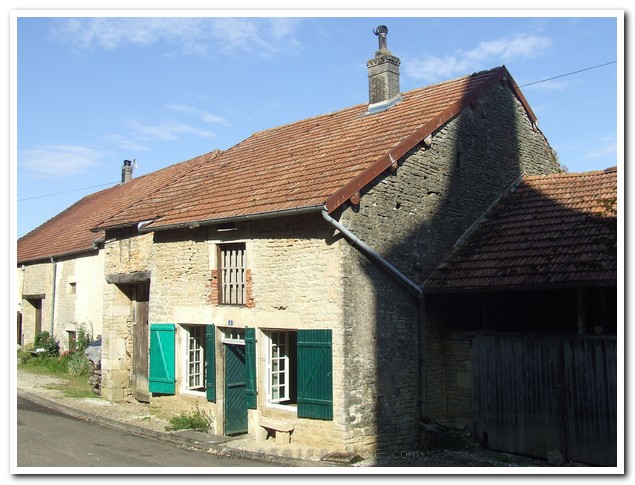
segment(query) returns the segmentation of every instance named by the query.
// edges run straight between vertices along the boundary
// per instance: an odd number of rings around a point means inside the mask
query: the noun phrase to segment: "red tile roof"
[[[321,208],[326,205],[329,211],[333,211],[381,173],[410,149],[457,114],[465,106],[503,78],[508,78],[514,87],[506,68],[502,67],[455,80],[404,93],[401,102],[382,113],[366,115],[366,104],[259,132],[226,151],[214,161],[213,170],[202,167],[163,189],[160,194],[164,209],[160,217],[146,227],[151,230],[194,222],[206,222],[259,214],[272,214],[305,208]],[[102,227],[119,224],[130,215],[124,212],[103,222]],[[146,206],[142,203],[134,208],[137,214],[143,214]],[[154,216],[149,210],[143,217],[149,218]]]
[[[109,188],[85,197],[48,221],[19,239],[17,246],[17,262],[20,263],[85,252],[93,249],[93,243],[104,235],[104,231],[90,231],[104,220],[124,210],[134,215],[134,207],[142,201],[147,208],[143,214],[160,213],[160,208],[147,201],[153,201],[160,205],[153,197],[161,188],[177,179],[192,165],[208,163],[220,152],[216,151],[186,162],[179,163],[132,180],[126,183]],[[145,219],[126,218],[127,223],[136,223]]]
[[[348,200],[407,152],[499,82],[504,80],[522,102],[529,117],[535,122],[535,117],[505,67],[495,69],[404,93],[401,102],[383,112],[366,116],[366,104],[259,132],[221,154],[205,155],[85,198],[18,241],[18,260],[23,261],[90,249],[100,230],[149,221],[144,227],[148,230],[183,226],[189,223],[205,223],[241,217],[271,215],[298,210],[318,210],[325,206],[331,212]]]
[[[502,198],[485,216],[483,221],[468,235],[430,276],[423,286],[429,290],[475,289],[538,286],[594,284],[617,284],[617,168],[604,171],[525,177],[513,192]]]

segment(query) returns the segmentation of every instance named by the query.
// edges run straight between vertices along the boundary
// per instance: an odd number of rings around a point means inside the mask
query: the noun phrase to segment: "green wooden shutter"
[[[255,328],[245,328],[245,340],[246,380],[246,395],[247,407],[250,409],[257,409],[257,396],[256,373],[256,345]]]
[[[216,398],[216,386],[215,349],[215,325],[206,325],[206,345],[205,349],[206,355],[206,363],[207,367],[206,372],[206,396],[208,401],[215,402]]]
[[[153,393],[168,394],[175,394],[175,324],[151,324],[150,329],[150,338],[149,379],[149,391]]]
[[[332,350],[332,330],[297,330],[297,337],[298,399],[297,405],[298,417],[333,420]]]

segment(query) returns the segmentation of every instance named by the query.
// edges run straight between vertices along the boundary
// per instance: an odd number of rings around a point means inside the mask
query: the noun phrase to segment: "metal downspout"
[[[425,297],[423,294],[417,298],[418,318],[418,328],[419,332],[418,349],[420,379],[420,419],[423,421],[426,417],[427,382],[427,374],[426,370],[427,366],[426,359],[426,333],[425,310]]]
[[[50,336],[53,337],[54,335],[54,329],[55,307],[56,283],[56,279],[57,267],[56,263],[53,257],[51,257],[50,260],[53,265],[52,288],[52,292],[51,297],[52,301],[51,306],[51,329]]]
[[[416,298],[418,314],[419,334],[419,359],[420,381],[420,408],[421,418],[425,417],[426,387],[425,334],[425,317],[424,294],[422,289],[351,232],[340,223],[330,216],[325,208],[321,212],[324,219],[338,230],[349,242],[353,246],[378,265],[405,286]]]

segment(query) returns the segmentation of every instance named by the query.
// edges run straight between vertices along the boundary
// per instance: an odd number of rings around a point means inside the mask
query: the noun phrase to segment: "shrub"
[[[33,357],[30,353],[30,352],[20,349],[19,349],[17,353],[17,358],[19,363],[21,364],[25,364],[30,361]]]
[[[198,407],[189,413],[184,411],[179,415],[172,417],[170,421],[171,426],[166,429],[172,431],[187,429],[201,430],[206,432],[210,429],[212,422],[211,417],[201,410]]]
[[[67,354],[66,361],[67,373],[72,376],[76,377],[90,374],[90,366],[87,357],[83,353],[77,352]]]
[[[57,356],[59,353],[59,344],[46,330],[37,334],[36,335],[34,341],[34,348],[44,348],[46,356]]]

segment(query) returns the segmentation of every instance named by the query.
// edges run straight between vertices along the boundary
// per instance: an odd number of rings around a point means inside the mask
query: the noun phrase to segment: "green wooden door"
[[[248,412],[246,392],[246,378],[245,349],[245,345],[235,345],[227,344],[225,347],[225,435],[232,435],[248,433]]]

